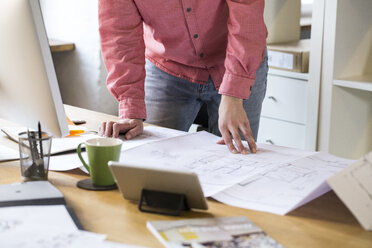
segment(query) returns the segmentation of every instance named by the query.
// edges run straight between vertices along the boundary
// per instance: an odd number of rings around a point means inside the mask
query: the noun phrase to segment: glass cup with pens
[[[40,180],[48,180],[48,173],[50,154],[51,149],[52,137],[50,134],[41,131],[40,124],[38,131],[29,131],[20,133],[19,136],[20,163],[22,179],[25,181]]]

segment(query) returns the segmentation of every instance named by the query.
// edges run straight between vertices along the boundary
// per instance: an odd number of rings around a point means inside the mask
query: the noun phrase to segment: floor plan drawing
[[[168,139],[158,142],[143,145],[133,149],[126,151],[122,154],[122,162],[136,165],[147,165],[153,167],[158,167],[191,171],[195,172],[198,176],[202,186],[205,196],[211,196],[254,175],[270,170],[276,165],[304,157],[314,153],[295,149],[263,145],[259,145],[257,153],[246,155],[230,153],[225,146],[216,144],[219,139],[217,136],[204,132],[200,132]]]
[[[217,200],[230,205],[275,213],[284,214],[326,192],[330,189],[326,182],[328,178],[344,168],[353,161],[333,156],[325,153],[318,153],[278,146],[258,144],[257,154],[231,154],[225,146],[216,144],[220,138],[207,132],[199,132],[147,144],[125,151],[122,155],[122,162],[134,165],[156,167],[164,169],[177,169],[195,172],[198,176],[205,196],[211,196]]]
[[[298,207],[328,191],[329,187],[324,183],[328,178],[344,168],[351,162],[347,160],[340,160],[336,157],[326,154],[319,153],[288,163],[281,164],[255,176],[217,194],[212,197],[218,200],[235,206],[246,207],[258,210],[262,209],[279,214],[285,214],[292,210],[294,207]]]

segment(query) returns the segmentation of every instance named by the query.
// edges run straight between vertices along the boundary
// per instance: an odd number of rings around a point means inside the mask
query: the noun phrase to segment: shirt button
[[[200,55],[200,58],[202,58],[204,57],[204,53],[200,53],[199,57]]]
[[[198,38],[198,34],[194,34],[194,36],[193,36],[195,39]]]
[[[192,9],[191,8],[187,8],[186,10],[187,12],[191,12]]]

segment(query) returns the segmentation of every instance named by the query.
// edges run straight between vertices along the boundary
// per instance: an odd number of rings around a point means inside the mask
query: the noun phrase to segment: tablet
[[[141,197],[142,189],[171,193],[184,194],[186,197],[187,204],[189,208],[200,209],[207,210],[208,206],[205,198],[197,175],[193,172],[177,170],[172,170],[139,166],[110,161],[108,164],[120,191],[124,198],[128,200],[139,201]]]

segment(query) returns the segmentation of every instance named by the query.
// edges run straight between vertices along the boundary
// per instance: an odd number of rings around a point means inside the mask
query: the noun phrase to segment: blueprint
[[[336,157],[323,153],[318,153],[289,148],[270,145],[258,144],[258,150],[256,154],[231,154],[226,147],[215,143],[221,138],[206,132],[198,132],[144,145],[125,151],[120,162],[141,166],[148,166],[165,169],[177,169],[195,172],[198,176],[205,196],[210,196],[224,203],[235,206],[280,214],[284,214],[326,192],[329,188],[325,180],[347,166],[351,161]]]
[[[221,138],[206,132],[200,132],[168,139],[162,141],[144,145],[124,152],[121,161],[132,165],[146,166],[193,171],[198,175],[205,196],[211,196],[236,184],[246,179],[255,175],[259,175],[274,168],[279,164],[292,161],[312,154],[314,153],[295,149],[261,144],[262,145],[258,145],[258,150],[256,154],[250,154],[246,155],[230,153],[226,147],[227,146],[215,144]]]
[[[220,193],[213,196],[215,199],[233,206],[243,207],[256,210],[271,212],[277,214],[283,215],[300,206],[316,198],[330,190],[329,186],[325,183],[327,179],[347,166],[351,161],[338,158],[328,154],[322,153],[318,153],[290,162],[281,164],[272,169],[254,177],[246,180]]]
[[[328,179],[328,182],[332,188],[354,215],[365,229],[372,231],[372,152],[370,152],[345,169]]]

